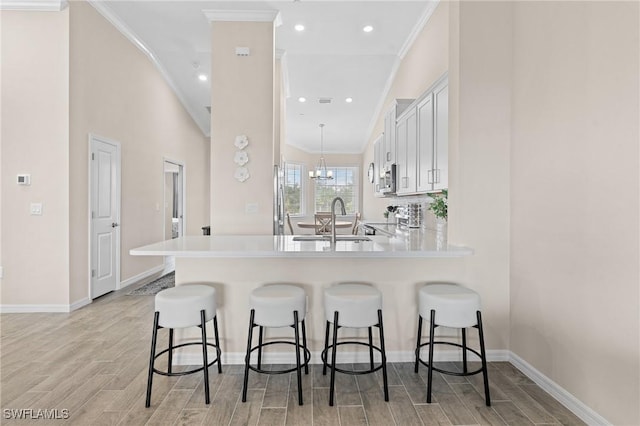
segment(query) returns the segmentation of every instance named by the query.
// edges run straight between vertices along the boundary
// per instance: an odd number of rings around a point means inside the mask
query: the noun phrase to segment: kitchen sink
[[[294,236],[292,241],[330,241],[332,236],[326,235],[304,235],[302,236]],[[371,241],[371,239],[367,237],[363,236],[353,235],[336,235],[336,241],[349,241],[356,242]]]

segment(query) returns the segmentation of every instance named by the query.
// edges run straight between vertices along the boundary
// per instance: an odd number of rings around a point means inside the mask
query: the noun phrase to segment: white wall
[[[121,279],[126,280],[163,263],[162,258],[129,256],[130,249],[164,239],[163,205],[164,199],[164,157],[181,162],[185,165],[187,187],[185,196],[187,201],[186,235],[201,235],[201,227],[209,224],[208,209],[208,161],[209,143],[151,61],[92,7],[86,2],[70,2],[70,28],[71,170],[71,283],[72,301],[86,296],[88,271],[87,243],[88,239],[87,136],[89,132],[121,142],[122,154]]]
[[[2,243],[2,259],[0,263],[4,268],[1,290],[1,305],[36,305],[43,304],[63,307],[69,304],[69,175],[69,95],[69,13],[3,11],[0,15],[0,29],[2,57],[1,103],[2,183]],[[19,172],[31,174],[31,186],[16,185],[16,176]],[[43,211],[41,216],[30,216],[30,203],[42,203]]]
[[[212,65],[211,91],[211,235],[230,234],[273,234],[273,207],[274,121],[278,115],[274,113],[274,91],[280,91],[274,81],[274,31],[272,22],[224,22],[216,21],[211,24]],[[247,135],[250,144],[244,149],[249,154],[249,162],[244,166],[249,170],[250,178],[241,183],[233,177],[237,166],[234,162],[234,153],[239,150],[233,145],[237,135]],[[252,51],[249,56],[240,57],[235,55],[235,46],[249,47]]]
[[[638,2],[522,2],[514,4],[513,27],[513,105],[511,167],[511,350],[615,425],[640,425],[639,222],[639,115],[639,20]]]
[[[121,142],[122,148],[122,203],[121,280],[127,280],[162,264],[162,259],[128,256],[129,249],[163,239],[163,156],[180,161],[186,165],[187,195],[187,234],[201,234],[200,226],[208,224],[209,187],[208,182],[208,142],[150,60],[86,2],[70,2],[69,7],[60,12],[2,11],[2,263],[5,275],[2,281],[2,305],[44,310],[62,310],[89,297],[88,204],[88,134],[92,133]],[[20,187],[15,184],[16,173],[31,173],[32,186]],[[30,202],[43,202],[43,216],[29,216]]]

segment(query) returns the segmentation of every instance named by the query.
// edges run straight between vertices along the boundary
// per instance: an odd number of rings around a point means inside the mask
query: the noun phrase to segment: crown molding
[[[374,113],[372,116],[367,132],[368,137],[365,140],[361,148],[361,154],[365,151],[373,135],[372,133],[379,116],[384,106],[384,102],[391,88],[402,60],[408,52],[411,47],[428,22],[440,1],[441,0],[434,0],[428,4],[420,19],[413,28],[400,50],[392,66],[392,70],[387,79],[385,86],[379,99]]]
[[[235,22],[274,22],[275,26],[279,26],[281,22],[280,13],[276,10],[203,10],[203,12],[210,22],[220,21]]]
[[[29,11],[47,11],[58,12],[64,10],[68,5],[68,0],[0,0],[0,10]]]
[[[413,28],[405,41],[398,54],[401,59],[404,58],[408,51],[411,47],[415,41],[418,36],[422,31],[434,12],[440,1],[441,0],[434,0],[429,2],[424,12],[421,16],[419,20]]]
[[[197,119],[197,115],[189,105],[184,95],[178,88],[166,70],[159,61],[155,55],[141,39],[105,5],[105,2],[98,0],[86,0],[92,6],[110,23],[134,45],[145,54],[159,71],[163,78],[179,100],[187,112],[205,136],[209,137],[210,133],[207,123],[202,123]]]

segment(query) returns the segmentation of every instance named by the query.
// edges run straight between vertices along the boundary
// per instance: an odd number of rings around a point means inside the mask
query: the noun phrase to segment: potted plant
[[[428,210],[431,210],[436,218],[436,242],[438,248],[445,246],[447,237],[446,238],[447,229],[448,207],[447,202],[448,192],[445,188],[440,194],[432,194],[430,195],[433,200],[428,206]]]
[[[447,204],[448,190],[444,189],[441,193],[437,194],[432,194],[430,195],[433,200],[429,205],[428,209],[432,211],[437,219],[446,222],[448,215],[448,208]]]
[[[398,206],[394,206],[390,205],[389,207],[388,205],[386,209],[383,213],[384,216],[388,223],[388,221],[389,215],[396,212]]]

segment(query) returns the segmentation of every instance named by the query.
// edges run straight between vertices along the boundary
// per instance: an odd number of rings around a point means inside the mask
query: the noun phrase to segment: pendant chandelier
[[[318,164],[315,169],[316,170],[309,171],[309,177],[312,179],[325,180],[329,180],[333,179],[333,173],[331,170],[327,170],[326,162],[323,156],[323,132],[324,124],[320,124],[320,137],[321,145],[320,160]]]

